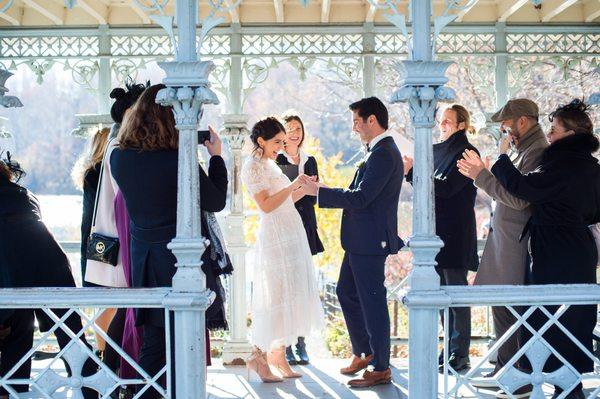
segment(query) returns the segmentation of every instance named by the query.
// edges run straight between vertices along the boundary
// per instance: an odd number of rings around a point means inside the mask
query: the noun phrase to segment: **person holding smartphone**
[[[176,258],[166,245],[176,236],[177,208],[178,155],[179,136],[172,110],[156,103],[156,94],[166,86],[159,84],[147,88],[132,108],[119,132],[119,146],[111,154],[110,165],[116,181],[123,195],[131,221],[131,255],[133,287],[170,287],[176,270]],[[206,312],[206,322],[209,329],[227,329],[223,299],[224,295],[219,275],[232,273],[232,268],[223,245],[217,245],[218,238],[213,234],[217,228],[213,213],[225,209],[228,183],[227,170],[221,154],[221,139],[215,131],[211,130],[210,139],[204,142],[210,156],[207,172],[199,165],[201,224],[202,235],[211,241],[202,258],[202,270],[205,274],[207,288],[216,293],[216,299]],[[142,309],[137,312],[137,325],[144,326],[143,339],[139,363],[151,376],[155,376],[164,366],[166,361],[165,329],[174,327],[165,325],[164,309]],[[152,388],[141,394],[142,398],[155,397],[159,394]]]
[[[496,176],[487,167],[481,170],[473,171],[466,176],[474,181],[475,186],[482,190],[496,201],[496,207],[491,222],[491,226],[480,261],[480,265],[474,283],[476,285],[525,285],[530,259],[528,255],[528,233],[520,239],[521,234],[531,215],[530,202],[516,196],[504,187]],[[531,172],[539,166],[548,143],[539,122],[539,109],[537,103],[525,98],[510,100],[492,116],[492,121],[501,123],[501,129],[505,134],[500,146],[500,153],[507,152],[511,163],[523,174]],[[471,384],[476,387],[497,387],[496,376],[518,351],[522,344],[519,332],[514,331],[497,351],[497,362],[493,370],[479,379],[472,380]],[[507,307],[496,306],[492,308],[495,335],[499,340],[518,320]],[[526,397],[530,394],[532,386],[525,386],[512,393],[514,398]],[[496,397],[509,397],[507,393],[500,389]]]

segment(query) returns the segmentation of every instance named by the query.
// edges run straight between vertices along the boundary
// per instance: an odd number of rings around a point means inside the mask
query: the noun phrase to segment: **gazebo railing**
[[[201,312],[206,307],[206,299],[203,293],[192,299],[193,294],[176,292],[168,288],[139,289],[71,288],[21,288],[17,289],[0,289],[0,312],[9,309],[34,309],[44,312],[54,323],[49,331],[40,333],[33,345],[27,352],[4,376],[0,377],[0,386],[6,389],[11,397],[28,398],[53,398],[58,391],[70,391],[72,397],[82,397],[82,389],[87,388],[97,391],[100,398],[108,398],[122,386],[137,387],[135,398],[139,397],[151,389],[156,391],[162,397],[169,398],[173,397],[171,384],[173,380],[171,359],[193,349],[180,343],[186,339],[196,339],[184,335],[193,333],[192,329],[180,331],[173,338],[169,326],[177,313],[187,311],[196,306]],[[123,349],[122,344],[114,341],[94,323],[106,308],[157,308],[165,310],[165,340],[166,350],[165,363],[156,374],[150,375]],[[135,372],[135,378],[121,378],[103,362],[89,345],[85,345],[80,339],[91,331],[100,335]],[[35,363],[29,378],[20,379],[13,376],[19,367],[45,345],[56,343],[51,337],[60,329],[69,339],[68,343],[63,345],[58,353],[40,368]],[[67,318],[74,316],[82,319],[82,328],[78,331],[71,330],[66,324]],[[29,393],[16,392],[15,385],[29,385]],[[68,377],[62,372],[64,365],[73,374]],[[84,372],[85,368],[95,370],[92,374]],[[192,303],[184,308],[181,303]],[[166,382],[166,388],[160,386]],[[193,367],[202,367],[197,364]],[[173,354],[171,348],[175,348]]]
[[[454,307],[495,306],[506,306],[518,321],[502,337],[498,337],[496,342],[483,357],[478,358],[468,371],[459,373],[447,365],[448,349],[448,336],[444,334],[444,354],[446,363],[443,369],[443,381],[437,389],[441,397],[464,397],[485,398],[498,389],[512,393],[519,388],[531,384],[533,388],[532,398],[544,398],[550,394],[556,384],[568,392],[581,382],[589,379],[600,380],[600,359],[597,354],[587,349],[568,329],[573,326],[564,324],[559,318],[570,308],[575,306],[600,304],[600,286],[594,285],[573,284],[568,285],[520,286],[478,286],[470,287],[442,286],[439,292],[432,293],[404,291],[399,293],[398,299],[409,308],[436,307],[444,312],[444,331],[448,331],[449,310]],[[565,358],[564,355],[545,340],[543,334],[555,326],[594,363],[594,372],[581,375]],[[474,384],[482,380],[482,373],[492,371],[485,368],[489,360],[510,337],[516,334],[521,334],[524,330],[528,331],[530,336],[521,346],[519,350],[491,380],[486,381],[496,388],[477,388]],[[429,335],[431,339],[425,339],[430,345],[429,351],[438,353],[438,330],[428,331],[422,330],[420,334]],[[552,372],[543,372],[546,361],[553,354],[563,366]],[[538,329],[532,326],[530,317],[535,311],[542,312],[547,319]],[[412,362],[421,363],[426,353],[414,352],[409,354]],[[528,358],[532,371],[524,371],[518,362],[523,358]],[[600,386],[596,387],[586,394],[586,398],[597,398],[600,393]],[[556,310],[547,309],[547,306],[557,306]],[[559,399],[566,397],[567,393],[562,393]],[[431,384],[439,384],[436,378]],[[507,397],[517,397],[511,394]]]

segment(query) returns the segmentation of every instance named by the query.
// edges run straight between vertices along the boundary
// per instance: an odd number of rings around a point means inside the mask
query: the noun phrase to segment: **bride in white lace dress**
[[[285,136],[284,126],[273,116],[258,121],[252,129],[251,138],[255,150],[242,167],[242,180],[258,206],[260,213],[260,222],[255,249],[252,303],[252,341],[256,348],[253,354],[247,362],[248,368],[256,371],[264,382],[282,381],[272,373],[267,362],[281,373],[286,378],[301,377],[298,373],[293,372],[285,358],[285,346],[293,344],[298,336],[307,336],[324,328],[324,315],[320,299],[311,253],[302,221],[293,203],[305,195],[298,178],[291,182],[274,162],[283,147]],[[267,356],[263,351],[270,351]]]

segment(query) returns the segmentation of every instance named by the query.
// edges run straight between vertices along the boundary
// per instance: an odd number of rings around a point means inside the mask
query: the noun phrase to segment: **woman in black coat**
[[[533,172],[523,176],[513,165],[507,155],[501,155],[491,171],[508,191],[532,204],[532,216],[526,227],[530,231],[531,279],[527,284],[595,284],[598,259],[596,244],[588,226],[600,222],[600,166],[593,154],[599,149],[599,142],[593,133],[593,126],[585,105],[578,99],[569,104],[560,107],[549,116],[552,126],[548,135],[550,145],[544,152],[540,166]],[[597,305],[573,305],[558,319],[591,353],[593,332],[597,319]],[[542,337],[580,373],[593,372],[593,361],[556,326],[552,326]],[[527,321],[538,330],[548,319],[538,310]],[[557,357],[551,356],[545,363],[544,371],[550,372],[564,365]],[[584,398],[580,383],[566,398]],[[558,306],[545,306],[552,315],[558,310]],[[557,386],[555,392],[555,397],[566,388]]]
[[[166,86],[156,85],[145,90],[131,110],[127,120],[119,131],[120,148],[113,151],[110,162],[112,173],[123,194],[131,222],[131,254],[133,287],[170,287],[176,270],[176,258],[166,245],[176,236],[177,209],[178,155],[178,136],[172,110],[155,103],[157,92]],[[199,166],[201,209],[207,212],[219,212],[225,208],[228,182],[225,164],[221,154],[221,142],[219,136],[211,129],[211,140],[204,143],[210,155],[208,174]],[[139,364],[153,377],[165,364],[165,328],[164,311],[159,309],[144,309],[137,313],[137,325],[144,325],[144,335]],[[219,275],[231,273],[232,269],[225,254],[213,251],[213,242],[202,255],[202,268],[206,276],[207,287],[216,293],[216,299],[206,313],[207,327],[212,329],[227,328],[224,306],[224,294]],[[204,237],[211,237],[207,219],[202,217],[202,233]],[[154,397],[152,388],[142,396]]]
[[[280,154],[276,160],[277,165],[281,168],[285,175],[292,181],[297,178],[299,174],[305,174],[309,176],[315,176],[319,178],[317,163],[315,157],[307,155],[302,149],[305,137],[304,125],[300,117],[296,113],[288,112],[283,117],[285,124],[286,133],[285,146],[285,153]],[[309,245],[312,255],[316,255],[324,251],[324,247],[318,233],[318,229],[315,208],[317,197],[307,195],[295,202],[295,206],[302,220],[307,236]],[[298,341],[296,345],[295,356],[291,346],[286,347],[286,359],[290,365],[300,364],[305,365],[309,364],[309,359],[306,348],[304,337],[298,337]]]
[[[300,174],[319,177],[317,163],[315,157],[307,155],[302,149],[305,136],[304,126],[302,121],[298,115],[290,113],[283,116],[286,130],[285,151],[277,157],[276,162],[289,179],[292,181]],[[310,196],[305,196],[294,204],[300,215],[304,225],[312,255],[317,255],[325,250],[318,234],[318,230],[315,209],[316,201],[316,197]]]
[[[39,201],[28,190],[16,183],[23,173],[17,163],[10,160],[10,153],[5,161],[0,159],[0,288],[47,287],[75,287],[68,258],[41,219]],[[32,347],[34,331],[34,314],[38,321],[40,331],[48,331],[54,324],[51,318],[40,309],[1,309],[0,314],[0,330],[3,337],[0,341],[0,376],[4,376]],[[16,372],[11,375],[10,379],[29,379],[31,370],[31,358],[28,358]],[[66,319],[65,323],[75,334],[83,328],[78,314],[73,314]],[[55,333],[60,349],[64,348],[70,341],[69,337],[60,327]],[[88,359],[83,368],[83,374],[88,376],[94,373],[97,367],[92,359]],[[83,390],[85,398],[98,397],[97,393],[87,388]],[[18,392],[26,392],[30,388],[26,385],[16,385],[12,387]],[[67,312],[64,308],[51,310],[60,318]],[[82,334],[81,339],[84,344],[91,348]],[[0,396],[8,394],[3,387],[0,391]]]
[[[467,132],[474,130],[470,125],[470,114],[463,106],[455,104],[449,107],[443,112],[440,127],[443,141],[433,145],[436,233],[444,243],[436,258],[436,269],[442,285],[468,285],[467,279],[468,271],[476,271],[478,266],[476,221],[474,209],[477,190],[471,179],[462,175],[458,170],[457,163],[466,149],[477,153],[477,149],[468,141]],[[469,367],[469,351],[471,332],[471,321],[470,308],[453,307],[449,312],[449,329],[446,333],[450,340],[448,360],[450,366],[458,371]],[[412,184],[412,159],[405,157],[406,180]],[[440,366],[443,366],[443,355],[440,355]]]

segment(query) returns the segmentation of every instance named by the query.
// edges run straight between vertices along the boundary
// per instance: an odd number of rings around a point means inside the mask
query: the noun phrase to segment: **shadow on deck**
[[[350,389],[346,384],[352,377],[341,375],[338,369],[346,365],[347,361],[339,359],[315,359],[310,366],[293,366],[295,370],[303,374],[303,378],[286,380],[281,383],[263,384],[256,374],[251,373],[248,381],[246,368],[238,366],[223,366],[218,359],[214,365],[209,368],[207,386],[208,397],[212,399],[247,398],[278,398],[289,399],[294,398],[371,399],[385,399],[408,398],[408,375],[407,360],[392,359],[393,384],[382,385],[369,389]],[[451,397],[491,399],[495,398],[495,390],[488,389],[470,390],[462,386],[457,395]],[[584,380],[585,393],[587,398],[600,384],[600,375],[596,373],[595,378]],[[547,398],[551,398],[553,391],[553,387],[547,384],[543,387]],[[444,377],[440,374],[438,383],[441,391],[444,386]],[[448,377],[448,384],[451,388],[455,382],[454,378]],[[491,371],[493,367],[489,364],[482,372]],[[439,397],[443,399],[444,395],[440,393]]]

